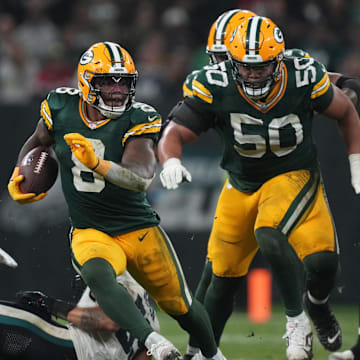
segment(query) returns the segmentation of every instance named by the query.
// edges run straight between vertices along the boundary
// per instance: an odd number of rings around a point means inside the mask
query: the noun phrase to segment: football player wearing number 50
[[[204,358],[220,360],[225,359],[217,347],[209,318],[203,306],[190,294],[180,264],[169,239],[159,224],[159,218],[147,201],[145,192],[154,177],[156,162],[154,148],[159,136],[161,125],[161,117],[152,106],[134,101],[135,87],[138,74],[130,54],[120,45],[109,41],[93,44],[81,57],[78,66],[78,89],[59,88],[51,92],[41,104],[41,118],[35,131],[22,147],[18,159],[38,145],[53,145],[59,162],[63,190],[68,207],[72,226],[71,237],[72,260],[74,265],[95,296],[99,305],[107,316],[137,339],[146,347],[156,360],[167,360],[180,359],[181,355],[172,343],[153,330],[142,315],[129,294],[116,280],[116,276],[127,270],[152,296],[162,310],[176,319],[181,327],[197,338]],[[17,184],[22,181],[16,166],[8,187],[12,199],[27,203]],[[28,202],[35,201],[30,195]]]
[[[204,300],[216,334],[222,332],[216,326],[224,315],[215,304],[223,303],[221,298],[227,296],[229,285],[237,286],[237,279],[245,275],[251,262],[259,248],[269,264],[283,300],[287,320],[285,337],[287,341],[286,355],[288,360],[312,359],[312,330],[302,304],[302,281],[296,271],[296,256],[303,262],[306,274],[305,302],[321,343],[326,348],[333,351],[341,346],[341,329],[329,305],[329,296],[334,284],[338,266],[338,244],[331,216],[324,193],[315,146],[312,139],[312,123],[315,111],[336,119],[344,137],[349,156],[352,181],[356,193],[360,193],[360,121],[354,105],[339,89],[331,84],[325,66],[310,57],[284,56],[285,44],[281,30],[267,17],[253,16],[241,23],[234,31],[227,46],[229,60],[212,66],[206,66],[195,75],[191,84],[191,93],[172,110],[169,124],[165,129],[158,146],[158,155],[163,167],[160,177],[165,188],[174,190],[184,180],[191,176],[181,162],[183,146],[196,140],[201,133],[214,127],[223,140],[223,157],[221,165],[229,174],[220,196],[208,245],[208,257],[212,264],[213,275]]]

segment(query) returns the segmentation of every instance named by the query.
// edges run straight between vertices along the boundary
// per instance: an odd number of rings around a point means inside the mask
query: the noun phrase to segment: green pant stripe
[[[328,209],[331,219],[332,224],[334,231],[334,243],[335,251],[339,256],[340,252],[339,240],[338,238],[335,224],[331,211],[328,200],[326,192],[324,186],[323,187],[322,185],[323,196],[324,194],[324,199]],[[323,182],[321,177],[321,184],[323,185]]]
[[[78,263],[74,255],[73,251],[71,251],[71,258],[73,267],[78,274],[81,274],[81,270],[82,266]],[[74,229],[72,226],[69,233],[70,248],[72,249],[71,245],[72,241],[72,238]]]
[[[311,172],[309,180],[291,204],[285,215],[279,225],[278,228],[284,235],[288,236],[293,229],[306,211],[313,202],[316,196],[318,188],[319,182],[320,177],[318,172]]]
[[[191,306],[192,302],[192,297],[184,276],[182,268],[178,258],[171,242],[164,230],[160,227],[162,226],[157,226],[164,240],[171,255],[177,271],[178,278],[180,283],[181,291],[183,298],[188,308]]]
[[[27,311],[4,305],[0,305],[0,323],[7,325],[18,326],[27,329],[32,332],[36,334],[42,338],[52,343],[65,347],[73,348],[73,345],[68,329],[60,326],[56,326],[49,323],[38,316]]]

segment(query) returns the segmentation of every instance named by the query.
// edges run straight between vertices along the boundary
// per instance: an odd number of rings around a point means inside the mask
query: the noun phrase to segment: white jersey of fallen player
[[[74,346],[78,360],[115,360],[124,359],[131,360],[139,349],[138,340],[132,337],[127,331],[121,330],[116,333],[105,331],[84,331],[70,324],[68,326]],[[132,277],[127,271],[117,277],[117,281],[126,288],[145,317],[155,331],[160,331],[160,326],[155,311],[151,305],[149,295]],[[87,287],[77,305],[78,307],[93,307],[97,305],[90,295],[90,289]]]

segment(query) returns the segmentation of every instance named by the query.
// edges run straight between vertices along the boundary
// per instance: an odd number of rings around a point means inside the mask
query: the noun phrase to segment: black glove
[[[66,320],[68,313],[77,305],[46,295],[39,291],[19,291],[16,295],[17,303],[24,306],[29,307],[46,314],[50,317],[54,315],[59,318]]]

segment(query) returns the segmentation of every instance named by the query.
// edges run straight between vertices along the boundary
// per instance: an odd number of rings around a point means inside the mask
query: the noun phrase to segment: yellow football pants
[[[127,268],[131,274],[148,292],[154,299],[162,310],[173,315],[181,315],[187,313],[188,309],[191,304],[191,295],[183,275],[182,269],[176,254],[169,239],[166,234],[160,226],[155,226],[112,237],[105,233],[94,229],[74,229],[72,233],[72,249],[74,265],[80,269],[89,260],[95,258],[102,258],[108,261],[112,266],[117,275],[121,274]]]
[[[249,266],[258,249],[255,234],[256,229],[263,227],[269,227],[277,229],[287,236],[290,243],[301,260],[308,255],[323,251],[334,251],[336,239],[333,223],[325,197],[319,174],[304,170],[300,170],[282,174],[271,179],[264,183],[260,189],[253,193],[244,193],[233,188],[227,179],[220,195],[214,219],[213,226],[208,245],[208,258],[212,261],[214,274],[225,277],[239,277],[247,274]]]

